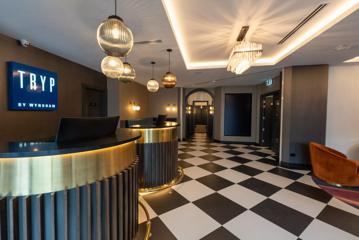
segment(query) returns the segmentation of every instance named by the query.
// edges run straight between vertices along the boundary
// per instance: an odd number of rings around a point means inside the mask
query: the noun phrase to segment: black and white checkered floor
[[[316,240],[340,240],[359,239],[359,210],[352,207],[330,196],[320,189],[312,182],[309,171],[291,170],[278,167],[271,151],[262,147],[237,144],[224,144],[208,142],[205,134],[197,134],[192,141],[181,142],[179,146],[180,165],[184,168],[185,176],[181,184],[164,191],[144,196],[140,199],[148,208],[152,222],[152,240],[169,240],[173,239],[190,240],[204,239],[223,240],[241,239],[246,240],[258,239],[289,240],[293,239]],[[140,235],[144,233],[144,213],[140,211]]]

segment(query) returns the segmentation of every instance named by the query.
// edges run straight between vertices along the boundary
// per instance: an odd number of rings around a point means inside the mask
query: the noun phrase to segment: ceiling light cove
[[[264,44],[264,51],[262,56],[256,60],[253,66],[262,66],[275,65],[290,55],[349,15],[359,9],[359,0],[341,0],[339,1],[329,1],[329,4],[319,13],[303,26],[293,35],[280,45],[274,44]],[[198,31],[198,36],[189,35],[186,31],[191,27],[188,18],[188,11],[185,13],[188,8],[182,6],[188,3],[182,0],[161,0],[165,10],[186,66],[187,70],[202,69],[227,68],[228,58],[231,50],[235,44],[235,40],[226,39],[227,43],[226,51],[218,60],[218,54],[214,57],[215,54],[207,55],[205,59],[199,59],[194,50],[194,36],[197,40],[203,33],[203,37],[207,37],[208,41],[217,41],[208,39],[208,33],[204,31]],[[220,28],[214,19],[213,22],[206,22],[205,24],[213,27],[208,29],[233,29],[233,31],[239,31],[232,26],[224,25]],[[292,13],[297,13],[299,7],[293,5],[289,17]],[[308,14],[318,5],[308,5]],[[197,46],[203,52],[207,49],[199,44]],[[293,19],[293,28],[298,23],[297,19]],[[197,9],[200,4],[194,4],[190,6]],[[192,22],[196,20],[196,16],[191,16]],[[283,3],[280,1],[272,0],[272,2]],[[239,13],[243,15],[247,12],[242,13],[240,7]],[[228,16],[231,10],[232,9],[228,8]],[[262,39],[255,39],[259,43]],[[187,13],[187,18],[182,16]],[[251,21],[245,24],[251,25]],[[283,32],[284,37],[287,32]],[[253,32],[257,31],[253,28]],[[209,46],[208,50],[212,50]],[[223,14],[227,15],[225,11]]]
[[[347,63],[358,63],[359,61],[359,56],[355,57],[344,62]]]

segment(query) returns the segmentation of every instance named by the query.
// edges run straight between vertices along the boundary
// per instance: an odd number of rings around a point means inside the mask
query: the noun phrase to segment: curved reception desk
[[[116,136],[102,138],[91,141],[74,142],[70,144],[59,145],[55,142],[48,141],[0,142],[0,239],[67,239],[71,240],[80,239],[133,239],[138,230],[138,173],[135,141],[141,136],[129,130],[119,130]]]
[[[172,122],[167,122],[164,124],[159,126],[146,124],[147,125],[142,125],[138,124],[129,126],[134,132],[140,132],[142,137],[137,140],[137,150],[139,158],[139,180],[140,192],[150,192],[163,189],[172,185],[176,182],[179,182],[183,174],[178,165],[178,140],[177,131],[178,123]]]

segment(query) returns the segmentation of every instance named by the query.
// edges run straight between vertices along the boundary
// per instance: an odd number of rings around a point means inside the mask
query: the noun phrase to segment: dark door
[[[280,92],[276,92],[274,93],[261,96],[261,100],[260,133],[260,143],[262,146],[266,146],[270,147],[273,151],[277,153],[279,152],[280,134]]]
[[[225,104],[224,127],[224,136],[251,136],[252,120],[252,93],[236,93],[234,94],[225,94]]]
[[[82,113],[83,117],[102,117],[106,116],[107,112],[106,105],[106,92],[103,90],[96,89],[87,87],[83,87],[83,104],[82,102],[83,109]]]
[[[195,125],[207,125],[208,119],[208,106],[195,106],[194,109],[194,119]]]

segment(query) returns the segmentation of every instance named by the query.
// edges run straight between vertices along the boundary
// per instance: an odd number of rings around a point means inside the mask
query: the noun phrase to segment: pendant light
[[[116,79],[120,78],[124,70],[124,66],[120,58],[119,57],[107,56],[105,57],[104,57],[101,63],[101,69],[104,75],[108,76],[107,77]]]
[[[147,83],[147,88],[149,92],[157,92],[159,88],[159,84],[154,78],[154,68],[155,62],[151,62],[152,66],[152,77]]]
[[[136,76],[136,74],[134,68],[127,62],[127,58],[125,58],[125,62],[123,64],[123,72],[121,76],[119,78],[120,81],[124,83],[130,83],[134,81]]]
[[[98,26],[97,33],[97,40],[99,45],[104,52],[108,55],[120,57],[126,56],[132,50],[133,44],[133,35],[130,29],[126,26],[121,18],[117,14],[117,0],[115,0],[115,14],[108,17],[108,19],[104,21]]]
[[[163,76],[162,83],[163,84],[165,88],[171,88],[175,87],[177,80],[176,75],[170,72],[170,55],[172,51],[172,49],[167,49],[168,54],[169,58],[168,63],[169,69],[167,73]]]

